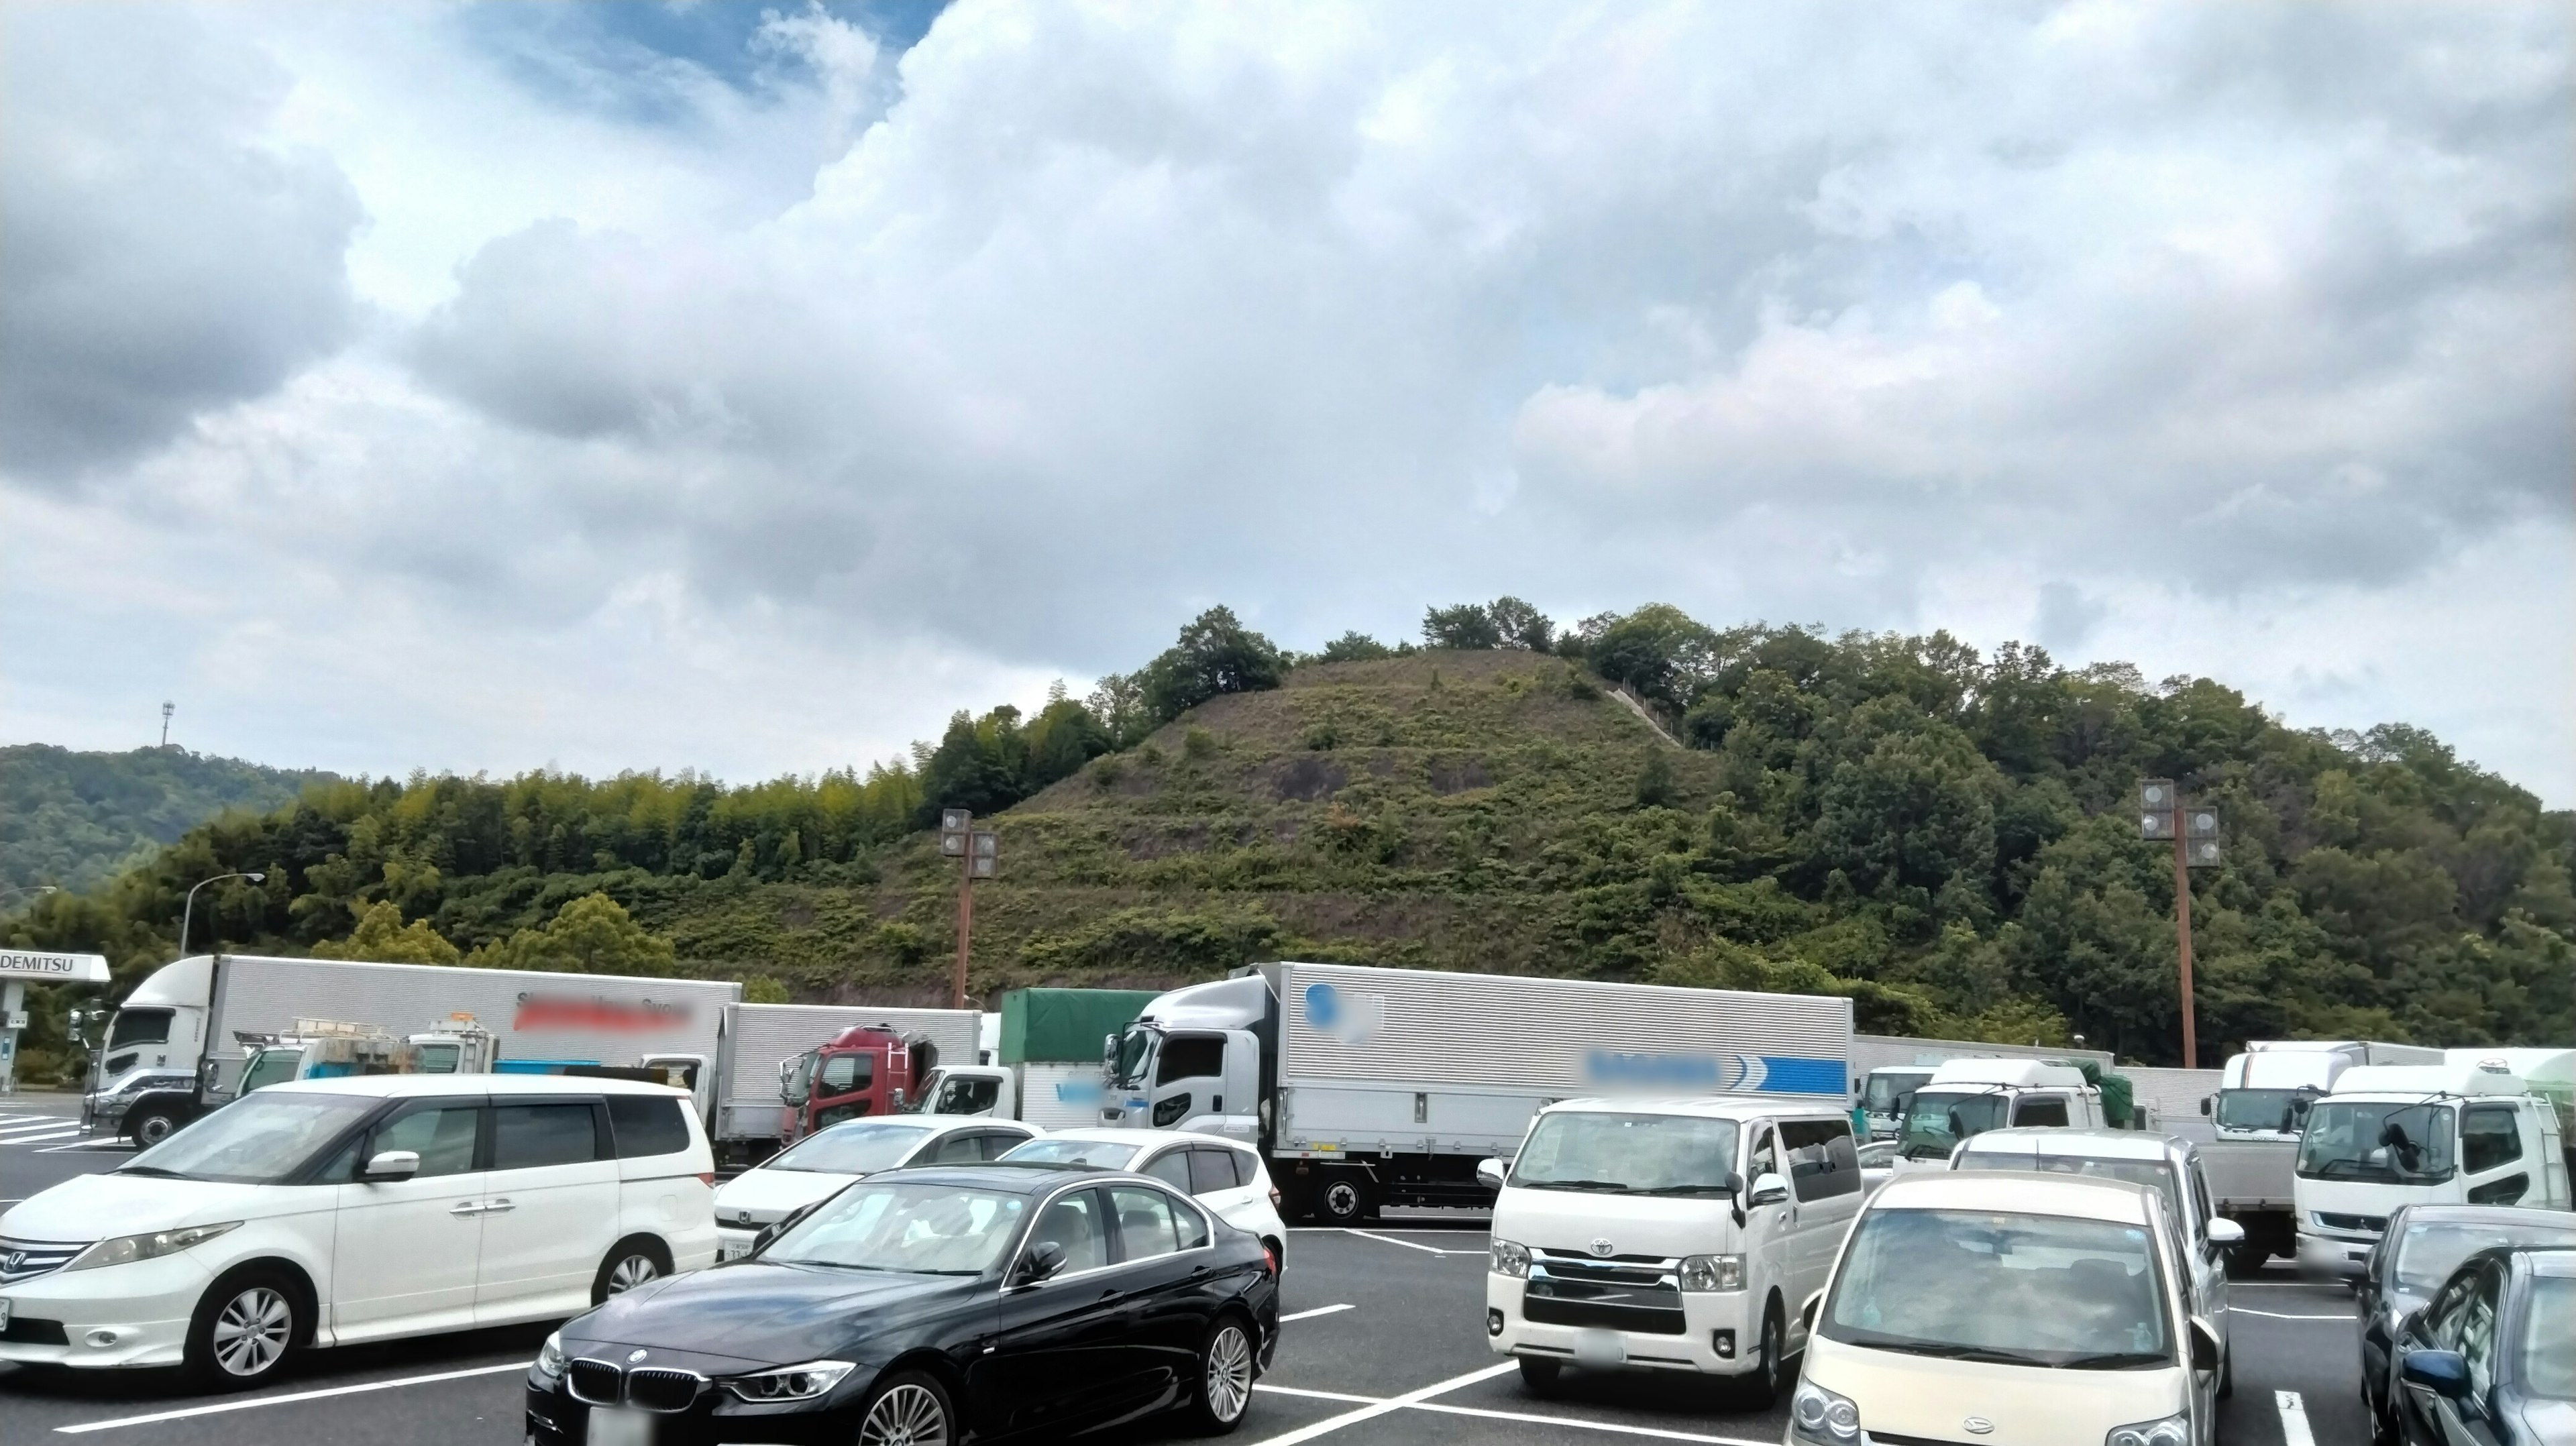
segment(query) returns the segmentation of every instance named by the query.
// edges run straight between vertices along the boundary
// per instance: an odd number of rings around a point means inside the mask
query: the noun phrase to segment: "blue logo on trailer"
[[[1307,986],[1303,996],[1304,1009],[1309,1023],[1318,1029],[1328,1033],[1333,1032],[1341,1020],[1343,1013],[1338,989],[1329,984],[1318,982]]]

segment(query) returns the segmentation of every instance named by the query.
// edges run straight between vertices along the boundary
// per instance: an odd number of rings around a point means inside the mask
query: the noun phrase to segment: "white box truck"
[[[730,1170],[756,1163],[812,1127],[813,1119],[793,1120],[790,1114],[833,1115],[826,1123],[867,1113],[890,1113],[916,1101],[897,1101],[888,1085],[899,1075],[882,1056],[891,1047],[928,1064],[976,1058],[982,1018],[975,1011],[862,1005],[760,1004],[729,1002],[723,1008],[723,1027],[714,1053],[704,1059],[704,1073],[686,1072],[687,1051],[649,1051],[639,1061],[649,1067],[682,1068],[684,1083],[699,1095],[722,1168]],[[789,1080],[802,1067],[804,1101],[790,1102]]]
[[[2289,1041],[2254,1041],[2222,1066],[2215,1089],[2199,1099],[2198,1112],[2209,1121],[2210,1141],[2201,1145],[2203,1163],[2218,1214],[2237,1221],[2247,1236],[2228,1256],[2232,1272],[2249,1277],[2270,1258],[2296,1255],[2298,1231],[2294,1167],[2308,1110],[2349,1070],[2356,1067],[2436,1064],[2443,1058],[2440,1049],[2369,1041]]]
[[[1493,1192],[1475,1177],[1479,1160],[1513,1154],[1539,1108],[1562,1099],[1627,1093],[1678,1096],[1748,1093],[1828,1099],[1849,1107],[1851,1001],[1837,998],[1664,987],[1575,979],[1486,975],[1282,961],[1160,995],[1118,1038],[1107,1067],[1103,1124],[1223,1133],[1263,1148],[1292,1213],[1341,1225],[1366,1219],[1383,1204],[1487,1205]]]
[[[2116,1061],[2110,1052],[2086,1049],[1855,1034],[1852,1049],[1853,1091],[1867,1118],[1870,1139],[1895,1140],[1912,1094],[1929,1081],[1936,1066],[1953,1059],[2092,1060],[2102,1071],[2109,1071]]]

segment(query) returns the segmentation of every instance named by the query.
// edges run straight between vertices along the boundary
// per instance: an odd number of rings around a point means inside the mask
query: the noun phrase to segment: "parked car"
[[[2397,1423],[2401,1439],[2416,1446],[2564,1446],[2576,1441],[2576,1297],[2576,1248],[2511,1246],[2481,1250],[2461,1263],[2424,1310],[2407,1318],[2394,1343]]]
[[[828,1126],[724,1183],[715,1193],[714,1212],[719,1234],[719,1259],[732,1260],[752,1253],[761,1230],[867,1176],[908,1165],[973,1163],[995,1159],[1038,1133],[1030,1126],[983,1117],[916,1115],[853,1120]]]
[[[1797,1304],[1822,1287],[1835,1247],[1865,1196],[1849,1118],[1838,1102],[1734,1097],[1568,1101],[1541,1110],[1508,1171],[1492,1160],[1483,1171],[1499,1191],[1494,1207],[1485,1322],[1492,1350],[1516,1358],[1525,1386],[1544,1393],[1565,1367],[1688,1371],[1733,1378],[1754,1402],[1767,1405],[1792,1377],[1785,1363],[1804,1335]]]
[[[301,1349],[567,1316],[647,1280],[712,1264],[716,1252],[710,1146],[685,1093],[644,1083],[551,1076],[397,1075],[275,1084],[191,1123],[114,1171],[68,1179],[0,1214],[0,1360],[84,1368],[181,1364],[206,1386],[244,1387],[272,1379]]]
[[[1791,1411],[1789,1440],[1809,1446],[1860,1446],[1866,1440],[2106,1442],[2111,1446],[2213,1446],[2222,1346],[2214,1325],[2188,1311],[2189,1283],[2176,1226],[2154,1189],[2102,1178],[2059,1178],[1971,1171],[1902,1173],[1872,1197],[1841,1246],[1827,1291],[1801,1308],[1813,1327]]]
[[[526,1433],[532,1446],[692,1446],[700,1442],[939,1443],[1030,1435],[1056,1437],[1165,1410],[1183,1411],[1199,1433],[1228,1432],[1241,1422],[1279,1338],[1278,1285],[1259,1243],[1157,1179],[1000,1165],[902,1170],[857,1183],[777,1233],[753,1257],[623,1294],[547,1339],[526,1380]]]
[[[1001,1158],[1008,1163],[1082,1166],[1150,1175],[1188,1194],[1235,1227],[1257,1236],[1271,1254],[1274,1271],[1283,1263],[1286,1228],[1278,1212],[1281,1192],[1271,1183],[1258,1149],[1220,1136],[1174,1131],[1143,1132],[1115,1127],[1084,1127],[1053,1132],[1015,1147]]]
[[[2188,1282],[2188,1311],[2214,1328],[2223,1348],[2217,1390],[2220,1397],[2232,1395],[2232,1352],[2229,1348],[2227,1251],[2243,1242],[2245,1232],[2233,1221],[2215,1214],[2194,1144],[2176,1137],[2117,1130],[2037,1128],[2007,1128],[1977,1135],[1963,1144],[1950,1160],[1953,1170],[2012,1170],[2118,1180],[2155,1189],[2180,1236],[2178,1255]]]
[[[2464,1260],[2480,1250],[2507,1245],[2576,1245],[2576,1213],[2501,1206],[2406,1205],[2392,1215],[2379,1245],[2374,1248],[2356,1285],[2363,1392],[2374,1425],[2373,1438],[2383,1446],[2397,1439],[2396,1386],[2393,1374],[2393,1345],[2407,1316],[2426,1306]]]

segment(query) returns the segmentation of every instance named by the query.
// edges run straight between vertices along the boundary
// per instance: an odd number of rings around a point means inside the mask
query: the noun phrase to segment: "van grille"
[[[15,1285],[60,1269],[87,1247],[87,1243],[45,1242],[0,1238],[0,1286]]]
[[[1688,1331],[1677,1278],[1678,1262],[1654,1257],[1622,1256],[1596,1260],[1543,1248],[1533,1260],[1523,1298],[1523,1317],[1537,1323],[1584,1327],[1601,1327],[1647,1334],[1680,1335]]]

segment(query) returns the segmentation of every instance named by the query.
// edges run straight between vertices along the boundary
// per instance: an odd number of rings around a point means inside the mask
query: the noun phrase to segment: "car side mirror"
[[[2443,1397],[2456,1400],[2468,1396],[2471,1386],[2464,1357],[2457,1351],[2416,1350],[2404,1354],[2400,1369],[2401,1378],[2405,1383],[2426,1388]]]
[[[2210,1218],[2205,1228],[2207,1238],[2212,1247],[2231,1248],[2243,1243],[2247,1236],[2240,1222],[2222,1216]]]
[[[1031,1246],[1021,1259],[1010,1283],[1017,1288],[1041,1283],[1061,1271],[1066,1262],[1066,1253],[1060,1242],[1044,1241]]]
[[[416,1175],[420,1167],[420,1158],[417,1152],[404,1150],[390,1150],[377,1153],[369,1159],[361,1177],[370,1182],[388,1182],[406,1180]]]
[[[2192,1368],[2199,1371],[2217,1371],[2221,1366],[2222,1348],[2214,1327],[2206,1319],[2196,1316],[2190,1322],[2190,1351]]]
[[[1789,1198],[1789,1184],[1777,1173],[1764,1173],[1753,1181],[1747,1204],[1751,1207],[1757,1208],[1784,1202]]]
[[[1504,1164],[1497,1158],[1487,1158],[1480,1161],[1475,1168],[1475,1177],[1479,1184],[1489,1189],[1498,1191],[1504,1187],[1506,1176]]]

